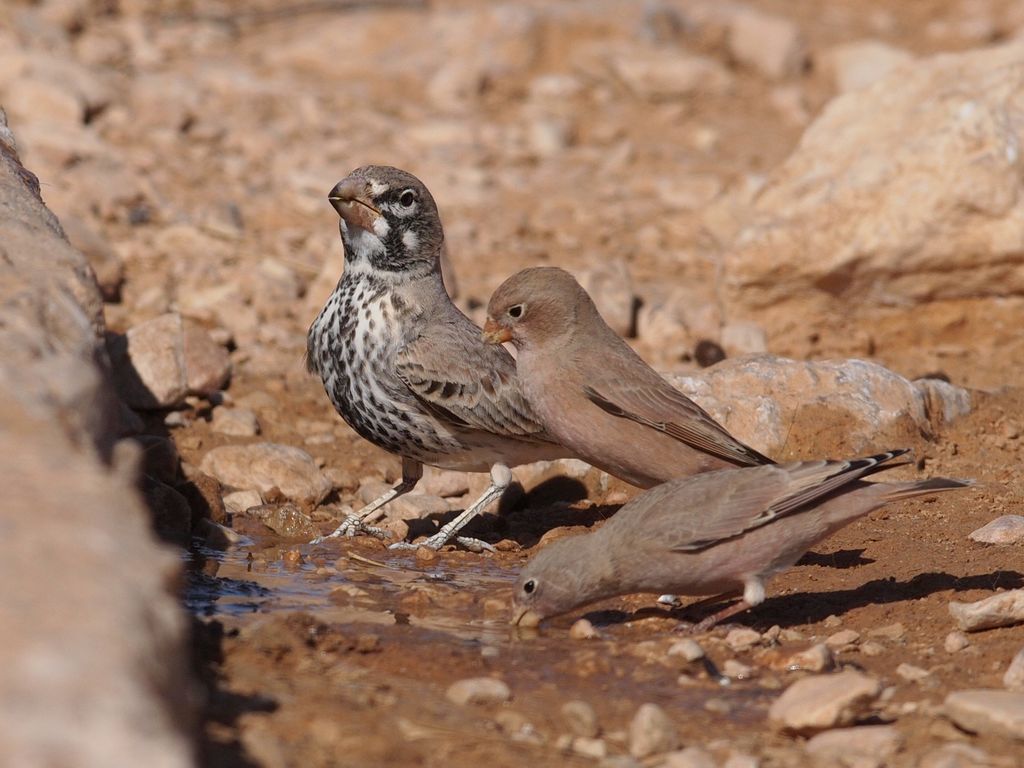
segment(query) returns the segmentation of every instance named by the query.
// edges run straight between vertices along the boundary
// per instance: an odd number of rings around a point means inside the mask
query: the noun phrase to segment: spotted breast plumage
[[[439,264],[443,232],[434,202],[425,186],[412,175],[394,168],[371,166],[353,172],[332,190],[330,198],[341,216],[341,233],[346,251],[346,267],[338,285],[309,330],[306,358],[310,371],[320,375],[329,398],[345,421],[363,438],[403,458],[403,478],[396,487],[341,525],[331,536],[351,533],[366,525],[383,505],[413,488],[422,475],[422,464],[467,471],[491,471],[491,485],[481,498],[425,543],[435,549],[450,540],[462,526],[500,495],[511,480],[510,465],[573,455],[547,436],[520,391],[513,358],[503,349],[483,343],[480,329],[452,304],[443,284]],[[458,537],[467,546],[480,547],[480,542]]]

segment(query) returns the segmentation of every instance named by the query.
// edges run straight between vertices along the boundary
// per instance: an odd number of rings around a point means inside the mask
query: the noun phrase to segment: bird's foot
[[[397,542],[389,546],[389,550],[416,550],[422,547],[437,551],[446,544],[453,541],[466,550],[476,553],[481,553],[485,551],[492,552],[496,551],[494,547],[488,543],[481,540],[469,537],[457,536],[450,538],[448,534],[440,532],[419,543],[405,542]]]
[[[384,529],[366,525],[357,515],[348,515],[345,519],[332,533],[317,537],[311,541],[311,544],[320,544],[325,542],[329,539],[341,537],[354,537],[358,535],[368,535],[382,540],[391,538],[391,533]]]

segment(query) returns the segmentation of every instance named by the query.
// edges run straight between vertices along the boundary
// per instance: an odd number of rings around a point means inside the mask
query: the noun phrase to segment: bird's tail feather
[[[969,479],[957,479],[936,477],[921,481],[890,484],[885,493],[885,501],[890,501],[973,486],[975,482]]]

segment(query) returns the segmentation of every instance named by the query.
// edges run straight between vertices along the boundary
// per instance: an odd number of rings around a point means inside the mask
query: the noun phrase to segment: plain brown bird
[[[507,279],[491,296],[483,339],[495,344],[511,341],[517,351],[517,370],[524,395],[549,434],[586,461],[631,484],[647,489],[668,480],[728,467],[773,464],[771,460],[732,436],[698,405],[669,384],[649,366],[604,322],[589,295],[567,271],[550,267],[525,269]]]
[[[812,546],[853,521],[891,501],[968,486],[971,482],[942,478],[900,483],[864,482],[861,477],[894,466],[886,463],[908,451],[900,450],[848,461],[816,461],[724,470],[668,482],[638,496],[620,510],[597,531],[559,540],[542,549],[523,569],[513,594],[513,623],[528,626],[605,598],[634,593],[668,593],[693,596],[742,594],[742,601],[705,619],[694,628],[699,632],[764,600],[766,580],[793,565]]]

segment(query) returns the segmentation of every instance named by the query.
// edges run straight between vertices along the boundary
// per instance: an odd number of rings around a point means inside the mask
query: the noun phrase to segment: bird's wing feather
[[[908,451],[898,450],[864,458],[842,461],[814,461],[706,474],[693,479],[691,495],[687,502],[694,507],[689,513],[690,525],[673,525],[665,512],[658,513],[657,526],[671,532],[669,546],[674,551],[698,551],[767,524],[781,517],[798,511],[866,475],[891,466],[888,462]],[[727,483],[715,478],[719,474],[729,476]]]
[[[530,439],[547,440],[546,434],[522,394],[516,374],[514,361],[505,349],[481,342],[479,329],[467,321],[427,325],[422,334],[407,344],[397,355],[395,366],[398,376],[414,395],[435,415],[459,427]]]
[[[651,371],[658,381],[637,381],[632,378],[617,378],[607,377],[584,387],[585,394],[594,403],[610,414],[629,419],[657,430],[679,441],[699,450],[741,466],[772,464],[772,460],[734,438],[701,407]]]

